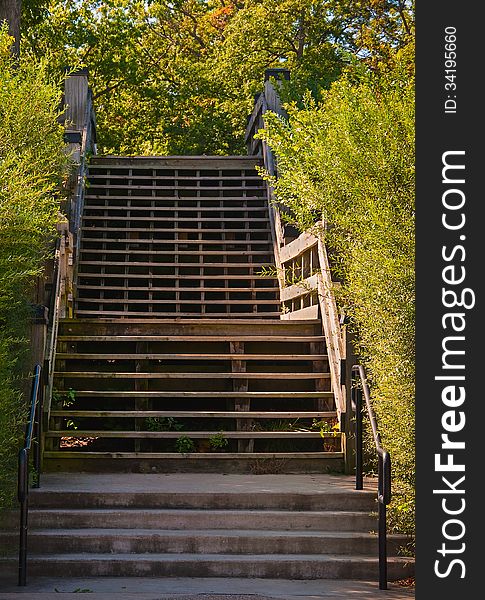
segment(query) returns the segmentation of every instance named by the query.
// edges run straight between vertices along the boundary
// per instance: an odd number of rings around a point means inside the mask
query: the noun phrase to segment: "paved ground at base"
[[[414,590],[399,587],[391,585],[389,591],[379,591],[376,582],[322,580],[300,581],[271,580],[265,579],[183,578],[133,578],[71,579],[31,578],[26,588],[18,588],[12,580],[0,579],[0,600],[19,600],[23,598],[37,600],[55,600],[62,592],[65,599],[79,599],[79,593],[86,593],[89,600],[251,600],[300,600],[304,598],[311,600],[329,599],[336,600],[408,600],[414,597]]]

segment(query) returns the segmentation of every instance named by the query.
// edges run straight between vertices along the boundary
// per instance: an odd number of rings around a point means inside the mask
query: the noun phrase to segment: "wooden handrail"
[[[285,301],[308,295],[313,293],[317,296],[327,348],[332,385],[338,414],[346,412],[346,391],[342,376],[345,354],[345,345],[339,321],[328,257],[322,236],[309,232],[303,232],[296,239],[286,242],[284,226],[281,219],[280,208],[275,201],[273,188],[267,183],[269,211],[275,263],[279,282],[281,303],[286,306]],[[272,150],[264,140],[255,143],[254,136],[258,130],[264,128],[264,114],[269,110],[283,117],[287,116],[282,107],[277,91],[271,81],[266,80],[263,92],[257,98],[246,129],[246,142],[249,154],[253,154],[256,148],[263,161],[265,170],[272,177],[277,177],[277,164]],[[285,273],[287,264],[297,260],[307,252],[316,249],[317,264],[312,264],[312,271],[307,278],[302,276],[301,281],[286,281]],[[324,221],[315,224],[315,231],[324,231]],[[288,319],[288,312],[283,316]]]

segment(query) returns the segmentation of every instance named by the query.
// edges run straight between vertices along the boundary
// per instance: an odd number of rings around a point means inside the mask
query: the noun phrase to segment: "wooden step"
[[[246,453],[232,452],[210,453],[198,452],[190,453],[191,459],[206,460],[230,460],[241,459],[245,460],[266,459],[273,459],[276,457],[282,459],[301,459],[305,458],[318,459],[343,459],[344,452],[275,452],[256,452]],[[186,454],[179,453],[145,452],[92,452],[46,451],[43,456],[47,459],[104,459],[102,458],[119,460],[126,459],[180,459],[186,461]]]
[[[147,398],[170,398],[229,399],[239,398],[250,399],[292,399],[301,400],[310,399],[333,398],[333,392],[329,391],[307,392],[269,391],[258,392],[252,391],[143,391],[80,390],[76,390],[75,397],[124,398],[136,398],[140,399]],[[58,394],[61,396],[68,394],[68,390],[58,390]]]
[[[197,439],[208,439],[222,432],[221,431],[143,431],[87,430],[50,430],[45,433],[46,437],[53,438],[63,438],[67,437],[84,438],[108,438],[141,439],[177,439],[181,437],[187,437]],[[294,439],[327,438],[340,439],[341,433],[322,433],[318,431],[224,431],[223,434],[228,439]]]
[[[251,239],[247,240],[225,239],[218,240],[206,239],[160,239],[148,238],[144,239],[140,238],[100,238],[96,239],[90,238],[82,238],[81,248],[84,248],[86,243],[107,244],[138,244],[161,245],[169,246],[184,245],[198,245],[202,246],[215,245],[221,246],[232,245],[263,245],[267,246],[272,245],[271,240],[257,240]],[[150,231],[146,230],[147,234]]]
[[[103,290],[116,291],[120,291],[135,292],[140,291],[149,292],[168,291],[172,292],[175,290],[180,293],[203,292],[215,292],[230,293],[249,292],[258,294],[261,293],[266,293],[270,294],[279,293],[279,288],[275,287],[205,287],[201,286],[197,287],[182,287],[178,286],[166,287],[147,286],[143,287],[138,287],[129,285],[123,286],[104,285],[103,283],[87,285],[77,283],[77,290],[94,290],[98,291],[101,286]]]
[[[117,249],[89,249],[83,248],[81,251],[82,256],[89,254],[114,255],[119,254],[127,256],[136,255],[173,256],[176,263],[175,257],[182,256],[197,256],[201,257],[208,256],[264,256],[268,257],[273,255],[272,250],[223,250],[178,250],[174,251],[166,250],[151,250]],[[200,264],[198,263],[178,263],[181,264]],[[182,244],[177,242],[177,245],[184,245]],[[83,263],[86,260],[81,259]],[[206,264],[210,266],[211,262]]]
[[[204,269],[209,268],[243,268],[260,269],[264,266],[269,267],[274,265],[269,262],[256,263],[244,262],[239,263],[223,262],[217,262],[191,263],[187,262],[185,263],[177,263],[177,268],[200,268]],[[104,261],[97,261],[79,260],[79,266],[98,266],[113,267],[117,266],[132,267],[146,266],[155,267],[162,267],[166,266],[173,267],[175,263],[171,262],[142,261],[140,262],[129,261],[121,262],[109,261],[108,263]]]
[[[180,335],[176,336],[156,335],[94,335],[90,336],[76,335],[59,335],[58,340],[63,342],[67,341],[78,342],[109,342],[113,341],[121,343],[126,342],[231,342],[259,342],[263,341],[268,342],[282,343],[286,342],[305,343],[321,343],[325,341],[324,336],[282,336],[274,335],[269,337],[258,335],[242,335],[238,336],[234,335]]]
[[[242,300],[222,299],[211,299],[205,300],[199,299],[195,300],[165,299],[140,299],[118,298],[89,298],[83,297],[78,299],[78,302],[84,304],[92,303],[101,305],[104,304],[120,304],[127,305],[134,304],[161,305],[166,304],[189,305],[193,306],[195,303],[197,306],[212,305],[274,305],[280,305],[279,299],[253,299]]]
[[[100,221],[124,222],[127,221],[142,221],[152,223],[165,221],[167,217],[159,216],[137,216],[139,217],[125,215],[119,216],[82,216],[83,222]],[[225,223],[229,222],[240,223],[244,219],[231,217],[188,217],[179,216],[176,220],[179,223],[184,221],[191,222],[197,221],[199,223]],[[268,218],[252,217],[247,221],[251,223],[267,223]],[[152,230],[148,227],[146,228]]]
[[[192,411],[194,410],[180,411],[132,410],[119,411],[111,410],[71,410],[67,408],[64,410],[51,410],[51,417],[106,418],[155,418],[160,417],[165,418],[169,417],[178,418],[210,418],[249,419],[283,419],[336,418],[337,414],[336,411],[297,411],[293,412],[271,411]]]
[[[268,210],[267,206],[255,207],[222,205],[218,207],[200,206],[193,207],[181,206],[148,206],[144,207],[129,205],[131,206],[100,205],[88,204],[84,208],[84,215],[86,219],[91,218],[85,213],[91,211],[101,211],[106,212],[113,211],[117,211],[129,213],[139,211],[154,213],[157,212],[175,212],[179,213],[190,212],[204,213],[213,212],[242,212],[240,213],[264,212]],[[101,199],[103,196],[89,196],[93,199]],[[114,218],[120,215],[115,215]]]
[[[58,378],[71,379],[139,379],[240,379],[269,379],[275,381],[285,379],[300,380],[330,379],[329,373],[307,372],[198,372],[120,372],[80,371],[58,371],[53,374]]]
[[[266,234],[270,233],[270,229],[261,227],[261,228],[222,228],[202,228],[198,227],[186,228],[182,227],[160,228],[129,227],[125,228],[112,227],[84,226],[81,232],[83,239],[92,239],[86,237],[86,233],[99,232],[115,232],[119,234],[125,231],[129,232],[154,233],[197,233],[201,234],[210,233],[266,233]]]
[[[271,354],[212,354],[208,353],[204,354],[138,354],[134,353],[120,354],[97,354],[75,353],[57,353],[56,358],[60,360],[161,360],[214,360],[231,361],[235,360],[242,361],[258,360],[265,361],[316,361],[325,360],[329,357],[325,354],[306,354],[302,355],[282,354],[275,355]]]
[[[218,176],[198,175],[196,170],[194,174],[174,177],[174,175],[152,175],[100,174],[95,174],[89,173],[88,180],[94,182],[98,180],[110,180],[114,179],[130,181],[136,179],[136,180],[159,181],[173,181],[174,179],[198,181],[214,181],[214,179],[228,181],[251,181],[261,183],[262,180],[255,170],[254,175],[232,176],[222,173]]]
[[[76,309],[76,315],[93,317],[97,315],[100,316],[121,316],[125,317],[129,315],[133,315],[142,316],[151,320],[155,317],[167,317],[172,316],[175,314],[181,317],[193,317],[198,315],[202,318],[208,314],[206,313],[184,312],[170,311],[172,312],[154,311],[134,311],[130,312],[126,311],[104,310],[101,311],[92,309],[90,310]],[[225,312],[211,312],[209,316],[221,319],[229,318],[237,314],[238,315],[246,318],[251,317],[255,319],[273,317],[276,321],[280,316],[280,312],[275,312],[266,311],[262,312],[239,312],[235,313]]]
[[[128,274],[122,273],[95,273],[83,272],[78,275],[83,278],[91,278],[102,279],[107,278],[130,279],[143,279],[152,280],[175,279],[175,275],[165,274],[148,274],[132,273]],[[194,274],[196,275],[177,275],[176,279],[185,280],[217,280],[221,279],[226,280],[238,280],[259,281],[263,279],[259,274],[231,274],[225,275],[221,274],[213,275],[206,274],[208,275]],[[277,281],[276,277],[266,277],[265,275],[264,280]]]

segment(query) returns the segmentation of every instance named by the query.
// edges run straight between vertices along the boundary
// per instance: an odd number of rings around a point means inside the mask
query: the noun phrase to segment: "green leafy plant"
[[[15,496],[17,452],[27,417],[26,411],[30,382],[28,376],[32,361],[28,339],[32,315],[32,303],[36,302],[34,283],[37,277],[42,275],[46,259],[52,255],[52,243],[56,235],[62,186],[66,178],[69,160],[64,150],[63,130],[58,120],[62,88],[61,80],[51,76],[47,57],[37,60],[24,51],[16,61],[10,55],[12,40],[4,23],[0,28],[0,356],[0,507],[13,502]]]
[[[322,438],[324,438],[326,434],[331,433],[335,438],[340,431],[340,426],[337,420],[331,421],[322,419],[322,420],[313,419],[311,427],[312,430],[318,430]]]
[[[172,417],[148,417],[145,422],[146,424],[146,429],[149,431],[181,431],[184,425]]]
[[[76,391],[70,387],[67,391],[63,392],[59,390],[54,389],[52,392],[52,403],[53,407],[58,408],[67,408],[71,406],[75,403],[76,397]]]
[[[221,431],[209,437],[209,442],[210,448],[214,451],[223,451],[228,445],[229,441],[225,436],[223,431]]]
[[[195,445],[192,439],[186,436],[182,436],[177,439],[175,443],[175,447],[176,451],[182,454],[188,454],[196,451]]]

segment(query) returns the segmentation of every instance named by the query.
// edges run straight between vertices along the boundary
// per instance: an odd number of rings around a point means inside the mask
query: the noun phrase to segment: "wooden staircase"
[[[45,438],[44,465],[51,470],[210,471],[343,471],[343,449],[320,319],[281,320],[278,279],[261,276],[262,267],[275,265],[266,187],[256,171],[257,157],[194,157],[134,158],[100,157],[91,160],[83,214],[75,290],[74,318],[61,320],[59,326],[53,395]]]
[[[280,318],[277,280],[259,276],[263,266],[275,265],[269,225],[266,186],[255,170],[258,159],[246,157],[109,158],[92,158],[83,213],[80,260],[78,266],[76,315],[86,317],[191,317],[232,318],[237,317]]]

